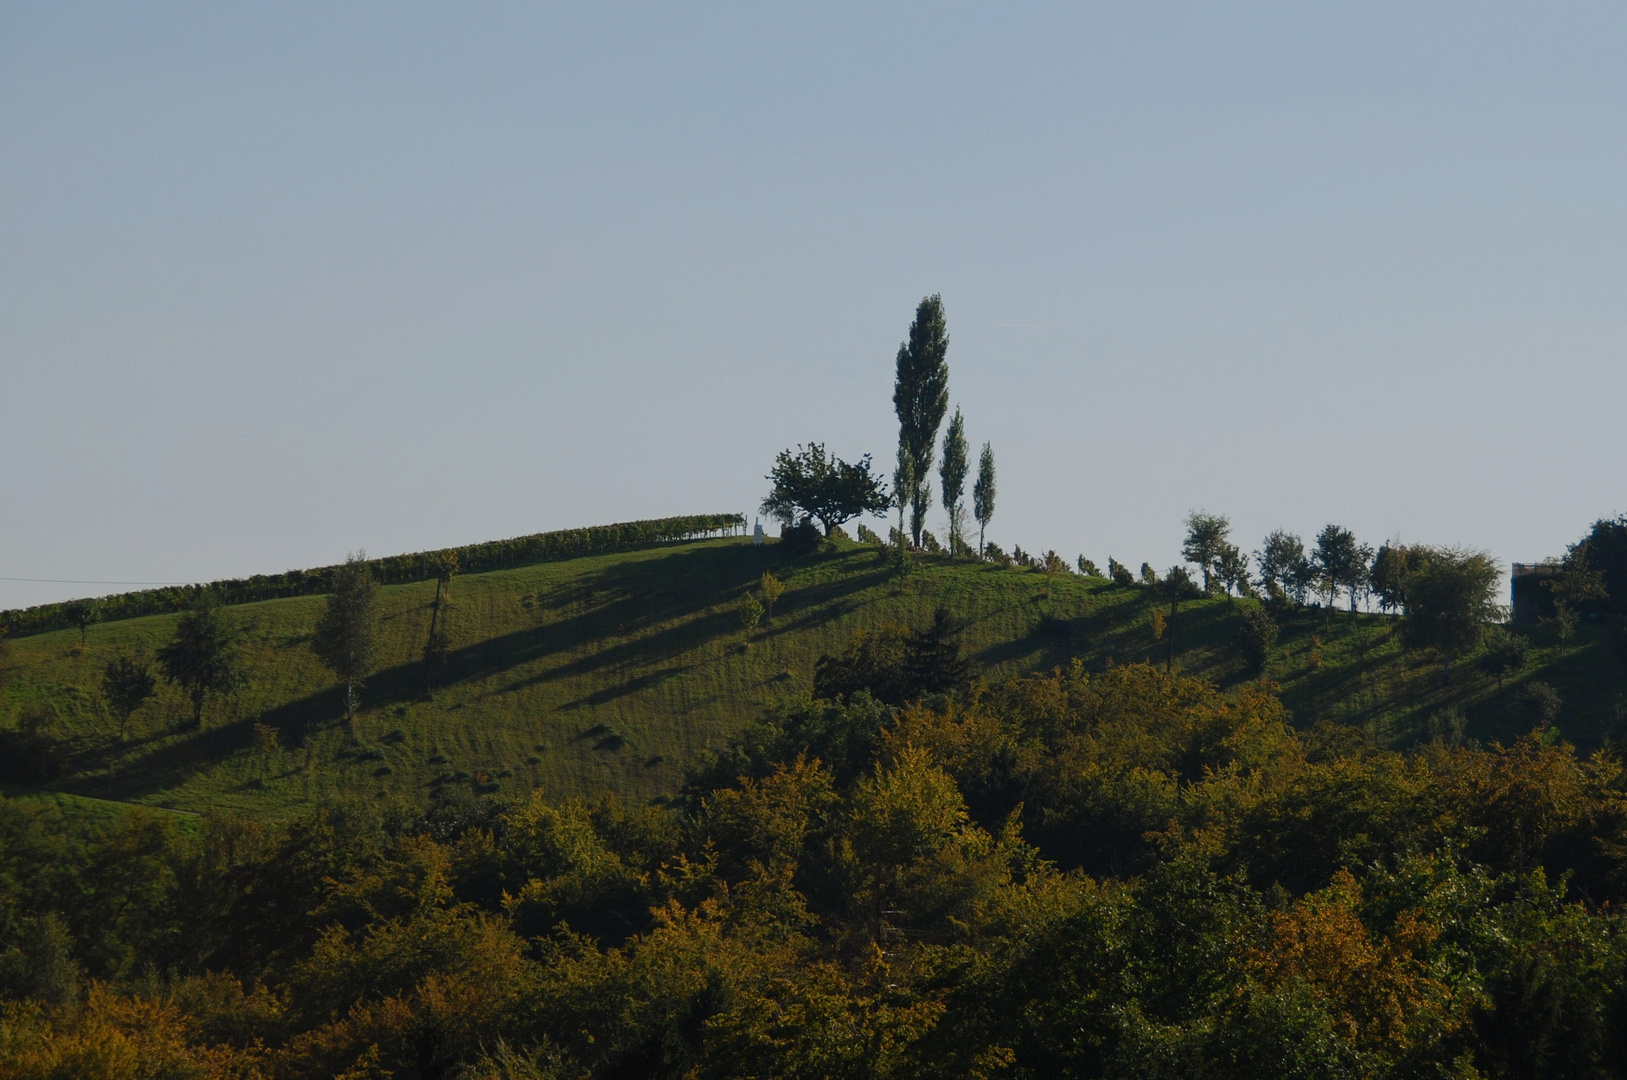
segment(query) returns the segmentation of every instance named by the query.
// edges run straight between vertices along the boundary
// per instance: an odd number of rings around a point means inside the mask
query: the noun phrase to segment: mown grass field
[[[941,603],[965,621],[965,650],[987,678],[1081,661],[1090,667],[1164,659],[1166,643],[1154,638],[1151,591],[1092,579],[987,565],[928,561],[903,577],[866,547],[799,557],[729,538],[560,561],[455,579],[447,610],[453,653],[427,697],[419,663],[435,586],[425,583],[382,589],[382,667],[367,685],[353,739],[343,726],[340,692],[310,652],[309,637],[323,598],[294,598],[226,608],[241,630],[251,683],[234,697],[210,703],[202,730],[182,730],[190,711],[181,693],[168,685],[136,715],[123,741],[97,693],[102,666],[120,652],[151,656],[172,631],[174,615],[91,626],[83,647],[76,629],[13,640],[0,701],[0,725],[40,713],[70,753],[67,770],[47,787],[68,796],[197,811],[220,808],[274,817],[336,794],[421,800],[444,787],[647,800],[676,790],[687,767],[766,708],[808,695],[817,656],[842,649],[857,630],[893,622],[923,625]],[[1430,719],[1455,708],[1466,720],[1468,737],[1508,740],[1536,721],[1524,685],[1538,678],[1555,686],[1564,701],[1559,723],[1567,738],[1591,747],[1622,718],[1627,664],[1589,627],[1564,654],[1551,644],[1534,649],[1532,665],[1502,688],[1466,663],[1444,684],[1437,661],[1401,650],[1392,618],[1308,609],[1288,618],[1270,672],[1299,725],[1325,719],[1360,727],[1382,743],[1404,743],[1429,734]],[[1237,602],[1216,599],[1184,603],[1173,625],[1176,670],[1232,686],[1248,678],[1236,644]],[[788,583],[770,621],[746,639],[737,614],[738,600],[767,568]],[[252,734],[257,722],[278,732],[276,749],[257,749]]]

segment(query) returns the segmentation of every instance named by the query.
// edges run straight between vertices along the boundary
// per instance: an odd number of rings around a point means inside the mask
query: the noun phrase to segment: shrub
[[[824,540],[820,530],[810,522],[805,521],[796,525],[782,529],[780,541],[786,550],[794,554],[806,554],[818,551]]]
[[[1500,690],[1506,677],[1516,673],[1526,665],[1528,659],[1529,645],[1525,638],[1502,627],[1494,627],[1488,631],[1484,640],[1484,648],[1479,661],[1481,667],[1495,678]]]
[[[1539,681],[1529,684],[1525,692],[1525,698],[1536,720],[1545,726],[1552,726],[1558,718],[1562,705],[1562,699],[1555,687],[1548,683]]]
[[[1238,644],[1251,673],[1257,677],[1264,674],[1278,636],[1278,624],[1263,607],[1251,605],[1242,611],[1238,627]]]

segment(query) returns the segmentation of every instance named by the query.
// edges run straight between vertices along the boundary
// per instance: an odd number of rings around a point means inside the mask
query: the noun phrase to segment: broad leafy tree
[[[1190,512],[1186,520],[1187,531],[1182,548],[1183,557],[1198,567],[1202,575],[1205,593],[1212,591],[1216,569],[1223,550],[1229,539],[1230,522],[1227,516],[1194,510]]]
[[[119,656],[108,662],[104,669],[101,686],[103,698],[119,723],[119,739],[125,738],[129,721],[134,712],[155,695],[156,685],[155,677],[147,665],[127,656]]]
[[[1404,607],[1406,582],[1409,572],[1409,549],[1403,545],[1386,543],[1379,548],[1372,562],[1369,572],[1370,587],[1379,604],[1380,609],[1386,611],[1398,611]]]
[[[1493,626],[1486,632],[1479,665],[1496,679],[1500,691],[1503,687],[1505,678],[1517,673],[1527,664],[1530,646],[1526,638],[1501,626]]]
[[[1312,561],[1318,583],[1326,599],[1327,606],[1331,609],[1339,592],[1344,589],[1349,595],[1351,611],[1355,611],[1359,595],[1367,579],[1367,565],[1372,556],[1371,549],[1359,542],[1351,531],[1335,524],[1328,524],[1318,535]]]
[[[1444,677],[1449,681],[1453,661],[1478,647],[1488,627],[1503,616],[1496,598],[1501,574],[1491,556],[1479,551],[1454,548],[1413,549],[1416,564],[1407,582],[1403,638],[1408,645],[1433,649],[1442,660]]]
[[[1617,615],[1627,614],[1627,515],[1613,519],[1601,519],[1595,522],[1585,537],[1568,550],[1566,564],[1585,562],[1587,569],[1597,576],[1598,590],[1582,601],[1584,610],[1590,613],[1604,611]]]
[[[358,551],[336,569],[326,607],[315,625],[312,648],[318,659],[345,685],[345,712],[347,724],[354,726],[357,686],[372,670],[377,647],[377,605],[378,587],[364,553]]]
[[[912,482],[907,496],[911,511],[910,528],[915,545],[920,546],[925,517],[931,502],[929,478],[938,432],[948,407],[948,371],[946,357],[949,340],[941,297],[935,294],[920,301],[906,341],[900,345],[896,359],[894,406],[900,425],[900,458],[909,457]]]
[[[157,651],[158,662],[167,680],[183,689],[189,696],[192,707],[192,727],[201,727],[204,704],[209,697],[232,693],[247,681],[241,659],[237,631],[222,617],[218,601],[212,593],[204,592],[194,607],[178,619],[173,637]]]
[[[1251,673],[1257,677],[1262,676],[1265,672],[1278,637],[1278,626],[1263,606],[1249,605],[1242,610],[1238,626],[1238,643]]]
[[[64,608],[64,612],[70,621],[79,631],[81,635],[81,646],[85,644],[89,625],[94,624],[100,618],[100,608],[96,601],[87,599],[72,602]]]
[[[973,488],[974,516],[980,525],[979,542],[979,557],[985,554],[985,537],[987,525],[992,518],[995,510],[996,482],[995,460],[990,443],[985,442],[980,453],[978,473]]]
[[[827,537],[836,526],[866,513],[882,514],[892,505],[883,480],[873,472],[869,454],[853,465],[827,453],[823,444],[815,442],[780,452],[768,477],[774,486],[761,505],[761,511],[790,528],[806,517],[819,520]]]
[[[964,506],[965,485],[969,464],[962,414],[957,407],[945,433],[940,469],[941,499],[949,521],[948,537],[950,556],[957,555],[965,543],[962,535],[965,517]]]
[[[1259,571],[1258,586],[1268,596],[1281,596],[1303,604],[1313,579],[1313,571],[1305,552],[1304,543],[1298,535],[1281,530],[1275,530],[1266,537],[1261,548],[1254,556]]]
[[[1216,582],[1224,589],[1229,597],[1234,591],[1239,595],[1250,595],[1250,577],[1248,557],[1235,545],[1229,542],[1223,542],[1216,560],[1214,572]]]

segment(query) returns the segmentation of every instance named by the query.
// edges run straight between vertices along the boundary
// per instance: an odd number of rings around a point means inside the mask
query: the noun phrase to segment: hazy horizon
[[[974,447],[992,441],[1000,468],[993,541],[1163,568],[1178,560],[1183,516],[1195,507],[1229,514],[1245,551],[1279,526],[1310,537],[1331,520],[1375,544],[1389,538],[1487,548],[1505,565],[1559,554],[1597,518],[1625,512],[1619,450],[1627,332],[1626,10],[1616,6],[1378,5],[1344,13],[1284,4],[1170,5],[1125,10],[908,8],[562,10],[62,5],[0,8],[0,420],[7,437],[0,608],[122,590],[10,579],[198,581],[331,563],[358,547],[380,555],[665,514],[756,510],[776,451],[810,439],[892,469],[892,358],[922,295],[942,293],[950,326],[951,395]]]

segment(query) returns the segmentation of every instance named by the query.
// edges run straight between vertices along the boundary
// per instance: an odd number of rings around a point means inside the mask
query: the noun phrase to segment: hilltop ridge
[[[113,655],[151,656],[172,631],[176,615],[149,615],[90,627],[46,632],[13,640],[0,723],[44,726],[60,749],[59,771],[49,777],[11,779],[11,791],[46,790],[191,810],[219,807],[276,814],[341,791],[420,800],[449,788],[648,800],[673,792],[693,765],[759,714],[808,697],[816,658],[845,648],[856,632],[893,623],[921,626],[943,605],[964,625],[964,651],[984,679],[1081,663],[1089,669],[1165,658],[1152,611],[1165,606],[1148,589],[1070,574],[932,557],[903,577],[871,548],[841,541],[835,551],[805,555],[729,537],[570,557],[457,577],[446,614],[453,645],[435,691],[424,696],[418,663],[434,582],[410,582],[381,589],[381,667],[367,684],[353,742],[342,726],[339,690],[310,652],[310,632],[324,601],[314,595],[238,604],[229,614],[242,631],[250,684],[209,711],[202,731],[184,730],[185,703],[177,689],[163,685],[122,742],[97,690],[101,669]],[[1467,665],[1448,684],[1428,656],[1402,651],[1392,618],[1306,608],[1287,614],[1269,672],[1299,726],[1326,720],[1359,728],[1378,744],[1402,744],[1444,732],[1453,737],[1511,740],[1539,719],[1524,692],[1533,681],[1552,687],[1561,701],[1556,723],[1568,739],[1594,746],[1621,717],[1621,659],[1586,631],[1567,651],[1539,646],[1528,669],[1502,687]],[[1176,670],[1230,687],[1250,680],[1236,643],[1238,615],[1248,601],[1215,598],[1186,602],[1173,628]],[[766,569],[788,585],[769,622],[746,634],[736,604]],[[275,733],[274,746],[256,737],[256,725]]]

